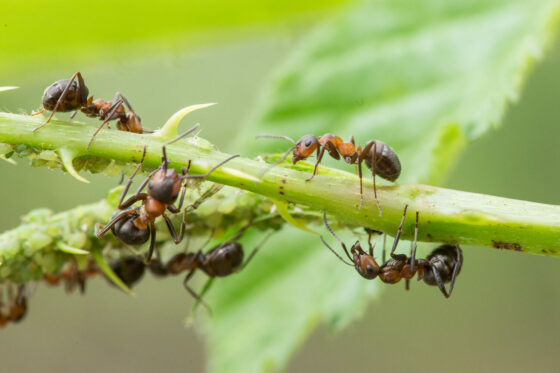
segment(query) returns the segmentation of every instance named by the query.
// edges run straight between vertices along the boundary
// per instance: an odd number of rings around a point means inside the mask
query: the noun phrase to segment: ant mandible
[[[2,292],[0,288],[0,328],[4,327],[10,321],[14,323],[20,322],[25,316],[27,312],[27,297],[25,293],[25,285],[23,284],[18,285],[17,293],[14,298],[12,287],[12,284],[8,284],[8,301],[9,303],[6,308],[7,312],[6,313],[2,312],[4,307],[3,300]]]
[[[119,130],[136,133],[143,133],[143,130],[140,119],[136,114],[128,101],[122,94],[117,92],[111,102],[100,99],[93,101],[93,96],[88,97],[89,91],[80,72],[77,72],[69,79],[58,80],[46,88],[42,96],[43,110],[31,115],[37,115],[42,113],[46,110],[51,112],[49,118],[40,126],[32,130],[35,132],[47,125],[57,111],[64,112],[73,111],[70,117],[71,120],[76,114],[78,110],[82,111],[87,117],[98,118],[103,121],[102,123],[94,133],[88,144],[88,151],[95,137],[105,124],[111,120],[118,119],[117,126]],[[127,107],[130,113],[126,113],[122,105],[124,103]]]
[[[407,290],[409,281],[418,272],[418,280],[423,280],[427,285],[437,286],[446,298],[450,297],[454,286],[455,280],[461,269],[463,261],[462,251],[459,245],[444,244],[433,250],[431,254],[425,259],[415,259],[416,254],[419,216],[418,210],[416,214],[416,221],[412,251],[410,259],[405,254],[393,254],[400,239],[408,205],[405,205],[402,219],[395,237],[390,255],[391,259],[386,262],[383,254],[383,262],[380,267],[373,256],[374,247],[371,242],[371,233],[369,241],[369,253],[365,252],[357,240],[350,250],[350,254],[343,242],[333,231],[329,225],[325,213],[323,217],[325,225],[331,234],[338,240],[351,263],[347,262],[330,247],[322,237],[320,237],[323,243],[344,263],[354,267],[361,276],[367,279],[374,279],[379,276],[382,282],[390,284],[398,283],[403,278],[407,280]],[[449,292],[445,288],[444,284],[449,282]]]
[[[151,239],[146,261],[150,262],[155,246],[156,231],[154,222],[157,217],[162,216],[165,221],[174,242],[178,244],[184,236],[186,211],[184,212],[179,235],[178,236],[169,217],[164,212],[168,210],[172,213],[179,213],[183,205],[188,179],[204,179],[215,170],[238,155],[231,156],[210,169],[207,173],[199,175],[187,175],[190,168],[190,160],[187,166],[182,168],[182,175],[178,174],[173,168],[167,168],[169,162],[166,155],[166,146],[171,144],[186,136],[198,128],[198,124],[186,132],[162,146],[162,162],[160,166],[149,174],[139,187],[134,195],[124,202],[124,200],[135,176],[142,166],[146,152],[146,146],[141,161],[129,179],[120,197],[117,213],[107,225],[95,234],[100,239],[111,229],[114,235],[125,244],[134,245],[140,245]],[[139,207],[130,207],[139,200],[143,204]],[[180,191],[181,193],[178,206],[173,205],[177,198]],[[141,191],[148,185],[147,194]]]
[[[338,160],[342,157],[347,164],[357,164],[360,182],[360,209],[363,205],[362,166],[363,161],[368,168],[372,170],[374,195],[380,214],[382,213],[379,201],[377,197],[375,177],[378,176],[393,182],[400,176],[401,170],[401,165],[398,156],[390,146],[378,140],[370,140],[362,150],[361,145],[356,146],[352,136],[348,142],[344,142],[341,137],[331,134],[327,134],[318,138],[310,134],[302,137],[296,142],[288,136],[266,135],[258,135],[257,137],[281,138],[291,142],[295,145],[287,151],[279,161],[270,167],[273,167],[285,160],[289,153],[293,151],[292,163],[294,164],[309,157],[316,151],[317,157],[312,176],[305,181],[310,181],[317,173],[318,167],[322,160],[325,150],[333,158]],[[269,170],[270,168],[265,170],[261,176]]]

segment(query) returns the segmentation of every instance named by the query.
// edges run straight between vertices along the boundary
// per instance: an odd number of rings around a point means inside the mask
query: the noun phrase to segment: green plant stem
[[[296,166],[284,165],[272,168],[262,178],[258,177],[268,165],[263,162],[240,157],[231,161],[211,174],[208,180],[254,192],[273,199],[305,205],[315,210],[331,214],[348,224],[372,228],[394,235],[401,219],[403,208],[407,203],[409,212],[404,227],[402,237],[410,240],[414,231],[414,211],[420,211],[419,232],[419,241],[458,243],[512,250],[551,256],[560,256],[560,207],[440,188],[424,185],[406,185],[384,186],[378,183],[377,191],[384,215],[379,215],[373,196],[371,177],[364,177],[364,206],[360,209],[359,179],[353,174],[320,166],[318,177],[307,183],[313,165],[300,162]],[[144,163],[147,168],[156,168],[161,163],[161,148],[165,141],[152,135],[140,135],[112,130],[101,130],[90,150],[86,152],[86,147],[95,127],[83,124],[53,121],[35,134],[31,130],[41,124],[43,119],[11,114],[0,113],[0,142],[12,144],[25,144],[32,147],[51,150],[67,149],[76,157],[85,155],[133,163],[139,161],[145,144],[148,148]],[[192,160],[191,174],[203,173],[230,155],[216,150],[203,139],[195,137],[177,142],[167,147],[167,154],[172,166],[179,169]]]

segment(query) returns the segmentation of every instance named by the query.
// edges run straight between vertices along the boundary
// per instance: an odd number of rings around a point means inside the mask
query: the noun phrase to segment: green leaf
[[[558,1],[493,1],[483,0],[461,1],[429,0],[417,1],[385,0],[365,2],[325,24],[308,37],[293,54],[266,93],[264,101],[243,135],[247,146],[258,152],[285,151],[292,144],[270,139],[252,140],[257,133],[287,135],[296,139],[308,133],[319,135],[331,132],[347,139],[352,134],[361,145],[371,139],[379,139],[391,145],[399,155],[404,170],[398,183],[440,183],[467,144],[500,122],[508,103],[516,100],[527,72],[542,55],[554,35],[559,8]],[[374,290],[378,283],[365,281],[350,268],[343,265],[311,235],[291,231],[283,233],[282,239],[267,245],[244,272],[216,285],[209,296],[209,303],[215,308],[215,317],[208,321],[210,371],[247,372],[269,371],[283,368],[292,354],[318,322],[326,322],[335,327],[344,326],[364,308],[366,289]]]
[[[262,31],[276,27],[282,22],[333,8],[345,0],[313,0],[304,2],[293,0],[279,2],[267,0],[241,0],[233,2],[221,0],[191,1],[161,0],[156,5],[153,1],[141,0],[130,2],[99,0],[94,3],[81,3],[69,0],[53,0],[46,2],[42,0],[16,1],[0,0],[0,7],[3,16],[0,25],[0,49],[2,53],[0,69],[4,74],[11,71],[24,72],[40,63],[42,67],[49,66],[56,68],[60,62],[82,66],[92,61],[116,58],[128,62],[134,57],[159,54],[163,51],[178,53],[188,52],[187,45],[191,48],[218,39],[231,39],[253,34],[262,36]]]

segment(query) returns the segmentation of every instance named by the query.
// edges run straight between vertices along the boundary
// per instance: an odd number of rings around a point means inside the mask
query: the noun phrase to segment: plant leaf
[[[191,46],[209,43],[213,40],[245,36],[251,32],[274,28],[281,22],[328,9],[340,4],[345,0],[318,0],[304,1],[288,0],[280,3],[272,1],[242,0],[233,2],[221,0],[208,0],[203,2],[163,0],[154,5],[152,1],[119,2],[107,0],[97,0],[94,7],[69,0],[54,0],[47,2],[40,0],[19,1],[0,0],[3,17],[1,22],[0,45],[2,52],[0,68],[6,77],[9,71],[25,72],[38,61],[44,66],[56,67],[60,61],[78,66],[82,66],[93,61],[115,57],[123,61],[130,61],[133,57],[159,54],[163,51],[183,51],[187,42]]]
[[[399,155],[404,170],[399,182],[437,183],[442,180],[465,145],[500,122],[508,102],[516,100],[527,72],[542,55],[554,34],[559,8],[558,1],[493,1],[481,0],[461,1],[425,0],[412,3],[402,0],[367,1],[316,30],[293,55],[270,88],[261,108],[250,123],[243,139],[252,139],[256,133],[287,135],[296,139],[307,133],[319,135],[331,132],[347,139],[351,135],[362,144],[373,138],[387,142]],[[247,372],[269,371],[284,367],[289,357],[320,320],[338,327],[343,326],[364,308],[365,289],[374,289],[378,282],[367,282],[337,260],[313,237],[297,232],[284,232],[281,241],[267,245],[244,272],[215,286],[209,298],[215,309],[215,317],[208,322],[210,371]],[[247,145],[260,152],[284,151],[290,144],[263,139]]]

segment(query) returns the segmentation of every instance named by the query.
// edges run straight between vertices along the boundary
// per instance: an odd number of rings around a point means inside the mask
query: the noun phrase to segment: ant
[[[154,221],[159,216],[163,217],[173,240],[177,244],[183,239],[185,228],[186,209],[184,212],[179,235],[178,236],[169,217],[164,213],[168,210],[172,213],[179,213],[183,204],[186,190],[189,179],[204,179],[215,170],[238,155],[231,156],[210,169],[207,173],[199,175],[188,175],[191,162],[183,168],[181,176],[172,168],[168,169],[169,162],[166,153],[166,146],[175,142],[189,134],[198,128],[198,124],[181,135],[163,145],[162,150],[162,162],[160,166],[149,174],[139,187],[134,195],[124,202],[126,195],[136,174],[142,167],[146,152],[145,146],[141,161],[129,179],[121,195],[118,207],[113,218],[106,226],[96,233],[97,238],[101,238],[111,229],[114,235],[125,244],[134,245],[139,245],[151,240],[146,260],[149,264],[155,247],[156,231]],[[178,206],[173,205],[182,189]],[[138,207],[130,207],[138,201],[142,201],[142,205]],[[148,185],[147,194],[141,191]]]
[[[64,283],[66,292],[71,294],[75,289],[77,285],[80,290],[81,295],[85,293],[86,279],[89,277],[93,277],[99,273],[99,269],[94,260],[89,260],[87,267],[83,270],[79,270],[76,263],[67,263],[58,274],[53,274],[45,273],[43,276],[43,281],[49,285],[53,286],[58,285],[61,281]]]
[[[117,126],[119,130],[136,133],[143,133],[143,130],[140,119],[136,114],[128,101],[122,94],[117,92],[111,102],[100,99],[93,101],[93,96],[88,97],[89,91],[80,72],[77,72],[69,79],[58,80],[46,88],[42,96],[43,110],[31,115],[37,115],[42,113],[46,110],[51,112],[49,118],[40,126],[32,130],[35,132],[47,125],[57,111],[64,112],[73,111],[70,117],[71,120],[76,114],[78,110],[82,111],[87,117],[98,118],[103,121],[102,123],[94,133],[86,149],[89,149],[95,137],[105,124],[114,119],[118,119]],[[127,106],[129,113],[127,114],[122,104]]]
[[[202,253],[202,249],[208,242],[205,243],[202,248],[194,253],[179,253],[172,257],[165,265],[158,261],[152,261],[149,268],[154,275],[158,277],[162,277],[168,275],[176,275],[185,271],[189,271],[183,281],[184,286],[191,296],[199,302],[211,313],[210,307],[202,300],[202,296],[208,287],[206,286],[201,295],[197,293],[187,284],[197,269],[202,271],[212,279],[218,277],[225,277],[244,269],[253,258],[259,249],[271,235],[269,234],[256,246],[245,261],[243,246],[237,242],[250,225],[247,225],[226,241],[214,247],[206,253]]]
[[[142,259],[137,256],[133,255],[134,256],[128,256],[117,259],[111,262],[110,266],[113,271],[121,280],[129,288],[136,284],[143,277],[145,270],[146,266]],[[114,285],[113,281],[109,281],[110,283]],[[154,260],[152,264],[156,261]]]
[[[11,284],[8,284],[8,295],[7,297],[9,305],[6,305],[7,312],[4,313],[3,310],[4,306],[1,288],[0,289],[0,328],[4,327],[9,321],[16,323],[21,321],[25,316],[27,312],[27,297],[25,293],[25,285],[23,284],[18,285],[17,293],[14,297],[12,286]]]
[[[438,287],[446,298],[450,297],[454,286],[455,280],[460,271],[463,262],[462,251],[459,245],[444,244],[433,250],[431,254],[425,259],[415,259],[416,254],[419,214],[417,210],[413,245],[410,260],[405,254],[393,254],[400,239],[408,205],[405,205],[402,219],[395,237],[390,255],[391,259],[386,262],[383,254],[383,262],[380,267],[373,256],[374,247],[371,242],[371,233],[369,239],[369,253],[364,252],[358,240],[350,249],[351,255],[342,241],[333,231],[329,225],[325,213],[323,217],[326,226],[329,231],[340,243],[350,263],[345,260],[332,249],[321,236],[323,243],[344,263],[354,267],[361,276],[367,279],[374,279],[379,276],[382,282],[390,284],[395,284],[403,278],[407,280],[407,291],[408,289],[408,280],[412,279],[417,272],[419,280],[423,279],[426,284]],[[449,291],[446,290],[444,284],[450,282]]]
[[[295,145],[287,151],[279,161],[271,166],[272,168],[285,160],[289,153],[293,151],[293,156],[292,160],[293,164],[305,159],[312,155],[315,150],[317,154],[317,158],[312,176],[305,181],[310,181],[317,173],[319,164],[321,163],[325,149],[331,157],[338,160],[342,157],[347,164],[357,164],[360,182],[360,209],[363,205],[362,168],[362,162],[364,162],[368,168],[372,170],[374,193],[375,199],[381,216],[382,213],[381,208],[377,196],[375,179],[376,175],[385,179],[393,182],[400,176],[401,170],[401,165],[398,157],[394,150],[386,144],[378,140],[370,140],[362,150],[361,145],[356,146],[352,136],[348,142],[344,142],[341,137],[331,134],[327,134],[318,138],[310,134],[302,137],[296,142],[288,136],[266,135],[259,135],[256,137],[280,138],[291,142]],[[263,175],[270,169],[264,171]]]

